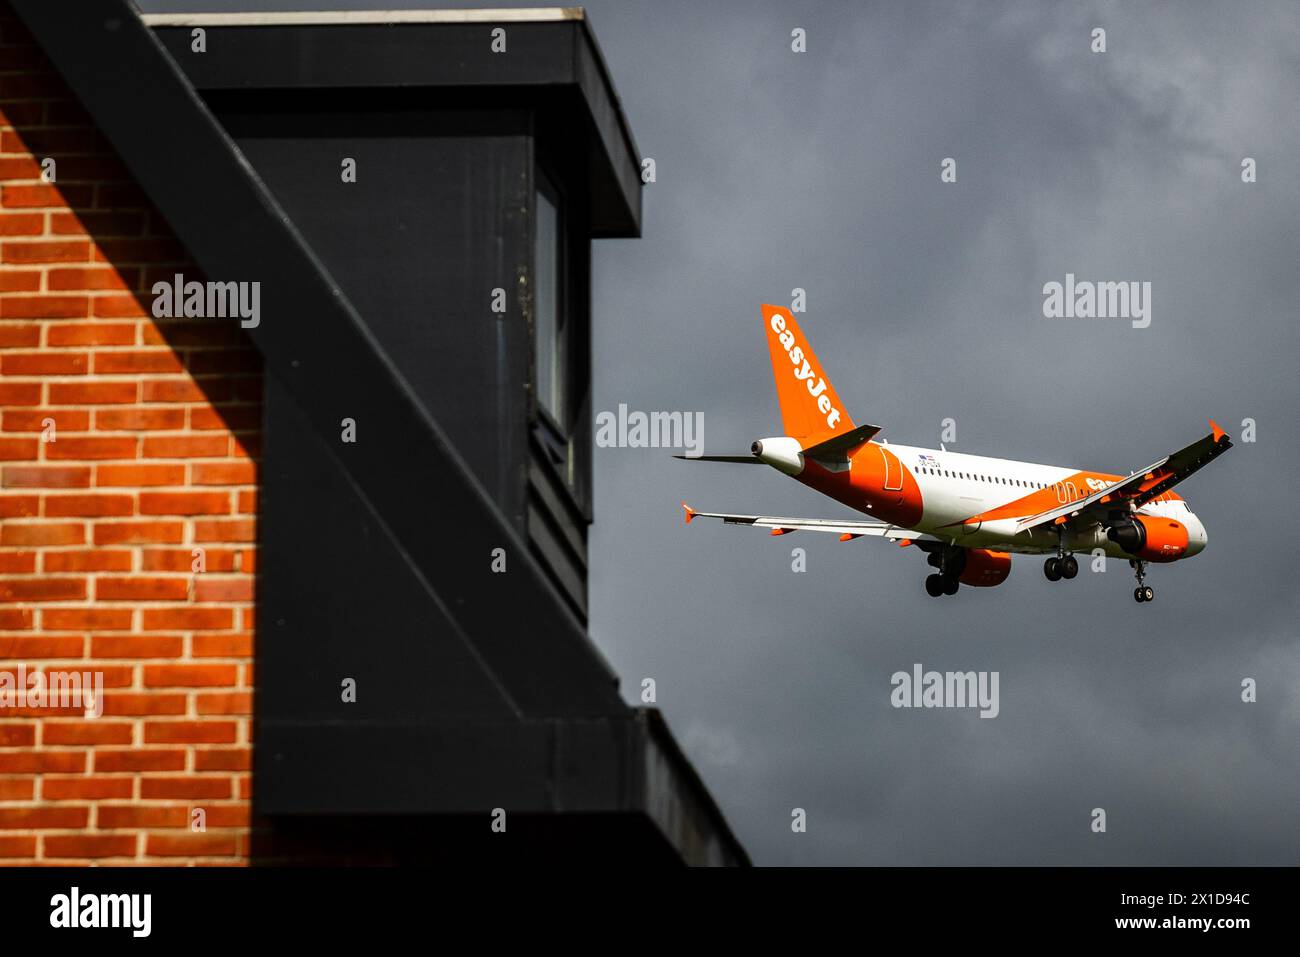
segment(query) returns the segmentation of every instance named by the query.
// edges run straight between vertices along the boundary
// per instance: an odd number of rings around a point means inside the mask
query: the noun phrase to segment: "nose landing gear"
[[[1130,560],[1130,564],[1135,570],[1135,576],[1139,586],[1134,591],[1134,598],[1138,603],[1154,601],[1154,590],[1149,586],[1144,584],[1146,562],[1139,560]]]

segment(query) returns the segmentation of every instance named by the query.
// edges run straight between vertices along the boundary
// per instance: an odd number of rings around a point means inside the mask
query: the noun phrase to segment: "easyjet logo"
[[[818,375],[812,368],[801,347],[795,345],[795,334],[787,328],[783,315],[775,312],[771,318],[771,329],[778,334],[778,338],[791,360],[793,374],[797,380],[804,382],[810,395],[816,399],[819,411],[826,416],[827,429],[834,429],[841,417],[840,411],[833,406],[826,392],[828,387],[826,380]]]

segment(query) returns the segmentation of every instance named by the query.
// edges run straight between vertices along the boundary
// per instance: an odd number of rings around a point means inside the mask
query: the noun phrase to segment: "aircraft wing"
[[[1138,508],[1167,491],[1233,446],[1229,437],[1211,420],[1211,434],[1090,495],[1017,521],[1016,532],[1043,525],[1059,523],[1062,518],[1068,521],[1091,514],[1101,517],[1121,502]]]
[[[785,534],[796,531],[826,532],[839,534],[843,541],[859,537],[876,537],[895,542],[919,543],[930,542],[941,544],[944,540],[928,534],[885,523],[838,520],[811,519],[787,517],[698,512],[682,502],[687,524],[696,518],[717,518],[727,524],[742,525],[771,529],[773,534]]]

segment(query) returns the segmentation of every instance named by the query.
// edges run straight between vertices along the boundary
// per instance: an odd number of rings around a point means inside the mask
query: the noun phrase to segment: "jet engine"
[[[1180,522],[1162,516],[1135,515],[1129,520],[1115,524],[1107,530],[1107,538],[1125,552],[1141,560],[1155,562],[1173,562],[1187,553],[1189,541],[1188,529]]]

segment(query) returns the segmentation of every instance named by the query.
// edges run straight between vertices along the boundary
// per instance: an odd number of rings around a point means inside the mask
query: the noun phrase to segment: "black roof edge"
[[[598,190],[593,190],[593,238],[634,238],[641,234],[641,159],[594,32],[582,8],[543,8],[534,10],[286,12],[246,14],[179,13],[142,15],[195,88],[203,92],[272,89],[497,88],[572,89],[592,130]],[[508,49],[525,51],[510,62],[490,52],[486,41],[472,46],[466,38],[498,25],[517,31]],[[565,30],[569,50],[548,43],[544,57],[526,33]],[[210,33],[205,53],[191,54],[191,30],[199,26]],[[438,44],[450,41],[455,55],[442,55]]]

